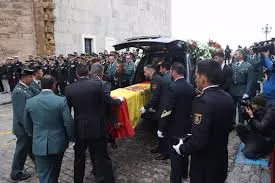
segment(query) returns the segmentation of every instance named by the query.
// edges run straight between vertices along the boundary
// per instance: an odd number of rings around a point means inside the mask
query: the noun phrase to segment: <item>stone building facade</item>
[[[158,35],[171,36],[171,0],[77,0],[0,0],[0,59],[16,55],[21,57],[25,57],[29,54],[35,55],[56,54],[66,54],[74,52],[82,53],[87,52],[100,52],[106,49],[110,50],[112,45],[130,37],[153,35]]]

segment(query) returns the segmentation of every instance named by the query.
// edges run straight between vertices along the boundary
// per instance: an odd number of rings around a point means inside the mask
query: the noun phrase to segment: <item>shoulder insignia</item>
[[[195,113],[194,116],[194,122],[197,126],[198,125],[201,123],[202,115],[203,114]]]
[[[161,118],[167,117],[167,116],[171,115],[172,111],[168,111],[164,110],[161,115]]]

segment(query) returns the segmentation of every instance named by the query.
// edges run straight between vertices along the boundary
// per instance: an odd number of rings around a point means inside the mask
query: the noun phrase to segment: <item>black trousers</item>
[[[240,124],[236,125],[236,131],[241,140],[245,145],[243,152],[246,157],[250,159],[257,159],[262,158],[269,154],[272,151],[273,143],[270,139],[268,139],[255,131],[248,126],[243,124]]]
[[[188,178],[188,172],[189,158],[188,156],[184,157],[180,155],[178,155],[172,147],[173,145],[173,140],[171,139],[169,139],[169,147],[171,166],[170,182],[173,183],[182,183],[182,178]]]
[[[82,183],[83,181],[85,169],[85,157],[87,148],[89,148],[90,154],[94,159],[95,163],[95,170],[96,174],[95,178],[97,183],[115,183],[112,168],[112,164],[111,160],[108,155],[107,148],[107,141],[105,137],[104,138],[94,139],[85,140],[79,139],[76,140],[74,148],[75,152],[74,171],[74,183]]]
[[[12,166],[11,177],[14,178],[20,173],[21,173],[24,168],[24,165],[28,154],[33,161],[34,163],[34,157],[32,153],[32,137],[30,137],[26,135],[22,136],[16,136],[17,138],[15,151]]]
[[[60,154],[55,155],[39,156],[35,156],[35,159],[37,167],[37,172],[39,179],[40,183],[58,183],[59,174],[60,174],[61,167],[63,156],[64,154],[62,153]]]
[[[238,113],[238,123],[241,123],[243,124],[244,122],[242,111],[242,109],[240,103],[242,99],[242,97],[232,96],[234,104],[234,109],[237,109]],[[236,114],[236,110],[234,110],[234,114],[233,123],[235,124],[237,123],[236,120],[236,116],[235,118]]]

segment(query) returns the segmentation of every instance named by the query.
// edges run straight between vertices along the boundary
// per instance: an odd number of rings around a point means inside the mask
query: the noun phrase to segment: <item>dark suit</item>
[[[155,110],[157,110],[156,111],[153,118],[159,123],[160,117],[160,115],[162,111],[166,101],[166,96],[168,91],[168,87],[169,83],[162,77],[156,73],[152,76],[151,83],[151,98],[147,105],[144,106],[144,107],[147,111],[151,108]],[[168,145],[167,132],[165,128],[165,131],[161,131],[165,134],[164,137],[165,138],[158,138],[158,142],[159,142],[157,149],[159,149],[161,154],[165,156],[166,155],[169,153]]]
[[[233,72],[231,67],[225,64],[222,70],[222,74],[220,88],[221,88],[227,92],[229,92],[229,90],[233,80]]]
[[[93,79],[81,78],[76,82],[66,87],[65,95],[68,101],[69,106],[74,108],[74,117],[76,129],[76,140],[74,148],[75,150],[74,175],[74,183],[82,183],[84,175],[85,169],[85,153],[88,146],[90,153],[94,155],[95,159],[96,167],[96,181],[100,182],[109,183],[114,182],[114,179],[112,169],[112,164],[107,152],[106,132],[105,113],[106,105],[110,105],[112,99],[105,89],[102,81]]]
[[[193,120],[191,132],[192,136],[184,144],[180,146],[180,151],[183,156],[191,155],[190,181],[193,183],[222,183],[226,180],[228,168],[228,151],[227,149],[229,133],[232,126],[232,121],[234,110],[233,101],[230,95],[218,87],[213,87],[204,90],[202,94],[193,101]]]
[[[58,183],[58,179],[59,175],[64,152],[68,146],[69,140],[73,140],[74,136],[74,130],[73,119],[71,115],[70,111],[65,98],[57,96],[51,91],[42,91],[40,94],[28,100],[26,104],[25,115],[25,121],[26,130],[31,137],[32,135],[33,141],[32,150],[35,157],[37,167],[37,171],[40,183]]]
[[[12,90],[12,95],[13,117],[13,133],[16,137],[17,138],[16,145],[13,162],[12,166],[11,177],[14,178],[23,170],[26,159],[28,154],[33,160],[33,156],[31,152],[32,140],[28,135],[25,129],[23,119],[25,106],[27,99],[28,99],[32,96],[32,92],[28,89],[28,87],[24,85],[19,82],[15,87],[13,91]]]
[[[181,78],[171,83],[169,90],[167,104],[165,105],[165,109],[162,113],[159,128],[160,131],[167,131],[168,135],[170,151],[171,169],[171,183],[181,183],[181,179],[188,177],[188,157],[183,158],[183,157],[176,154],[172,148],[173,143],[173,139],[178,138],[182,138],[186,136],[190,131],[192,123],[191,121],[192,103],[195,96],[195,89],[191,85],[186,82],[184,78]]]

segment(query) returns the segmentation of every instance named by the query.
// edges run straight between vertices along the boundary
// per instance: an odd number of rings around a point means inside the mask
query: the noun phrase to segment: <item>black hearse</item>
[[[139,63],[138,63],[133,82],[133,84],[138,83],[145,81],[145,78],[143,72],[144,65],[151,64],[155,65],[158,60],[164,60],[171,64],[175,62],[179,62],[183,63],[186,69],[185,77],[188,82],[192,83],[192,65],[190,51],[185,41],[159,36],[151,36],[149,37],[139,37],[128,39],[124,42],[114,45],[115,50],[117,51],[125,49],[134,48],[138,48],[143,50],[143,55]]]

